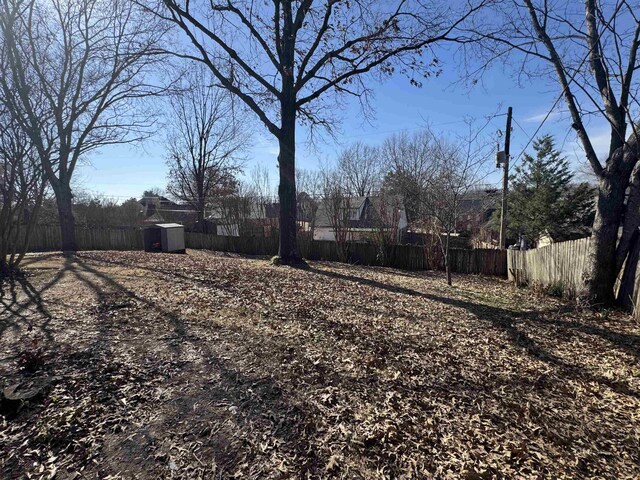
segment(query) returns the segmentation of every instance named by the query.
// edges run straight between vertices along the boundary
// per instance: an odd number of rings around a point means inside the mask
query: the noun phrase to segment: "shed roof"
[[[169,229],[170,228],[184,228],[184,226],[180,224],[176,223],[159,223],[157,224],[154,225],[161,228]]]

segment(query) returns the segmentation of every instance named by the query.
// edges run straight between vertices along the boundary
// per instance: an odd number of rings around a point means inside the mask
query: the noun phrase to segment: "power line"
[[[513,167],[518,161],[524,153],[544,124],[550,116],[560,100],[562,99],[570,85],[574,82],[576,77],[578,73],[593,51],[593,50],[599,43],[600,37],[594,44],[587,52],[585,56],[575,70],[574,74],[569,78],[569,80],[550,109],[547,113],[538,127],[534,133],[529,139],[526,145],[514,160]]]
[[[530,135],[527,132],[519,123],[515,118],[512,118],[513,122],[518,126],[523,133],[527,136]]]
[[[429,125],[397,129],[393,130],[381,131],[377,131],[355,135],[343,136],[344,139],[365,137],[366,136],[379,135],[383,135],[419,130],[423,130],[429,127],[438,127],[456,124],[465,123],[467,122],[467,119],[462,119],[451,121],[438,123]],[[491,120],[498,117],[505,116],[507,113],[498,113],[491,115],[483,117],[488,120]]]
[[[562,92],[558,97],[537,128],[532,136],[530,137],[525,146],[521,151],[515,158],[512,166],[515,167],[515,166],[519,160],[541,129],[546,121],[550,116],[560,100],[564,94],[564,88]],[[519,126],[517,122],[515,123]]]

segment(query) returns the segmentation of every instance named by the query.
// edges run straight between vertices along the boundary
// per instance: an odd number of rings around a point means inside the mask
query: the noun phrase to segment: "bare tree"
[[[0,24],[2,67],[0,74],[0,87],[11,114],[25,131],[33,145],[56,197],[64,251],[73,251],[76,247],[72,201],[71,181],[79,161],[89,152],[106,145],[128,142],[146,136],[154,122],[154,116],[140,105],[139,100],[159,91],[149,75],[161,58],[150,54],[157,53],[155,46],[163,32],[157,23],[139,15],[133,4],[126,0],[1,0]]]
[[[345,149],[341,152],[338,158],[338,169],[343,178],[347,191],[348,195],[363,197],[379,190],[382,176],[382,159],[380,149],[360,142],[356,142]]]
[[[351,198],[346,192],[340,175],[338,171],[325,167],[322,171],[322,183],[321,208],[326,219],[334,234],[339,261],[346,261],[348,257],[348,241],[350,240],[352,211],[351,206]]]
[[[424,216],[421,207],[420,199],[421,193],[428,187],[434,166],[434,162],[438,149],[437,140],[430,130],[426,129],[411,134],[404,132],[393,135],[385,140],[381,148],[381,153],[386,172],[383,188],[389,194],[399,195],[404,200],[409,222],[414,223],[419,222]]]
[[[299,121],[315,126],[331,127],[335,110],[335,100],[331,102],[329,93],[356,97],[365,103],[369,91],[362,76],[373,71],[389,75],[398,66],[411,77],[412,83],[419,84],[421,79],[439,67],[431,48],[440,43],[466,41],[457,32],[463,21],[484,4],[485,0],[471,0],[458,10],[445,1],[399,0],[388,1],[362,0],[349,1],[279,0],[260,2],[248,0],[164,0],[155,3],[151,0],[137,0],[148,5],[149,11],[178,26],[191,43],[192,50],[174,51],[177,55],[204,63],[213,73],[221,85],[237,95],[257,116],[279,143],[280,261],[289,265],[301,262],[296,244],[296,199],[295,166],[296,125]]]
[[[404,211],[403,200],[401,196],[390,193],[383,189],[378,195],[369,197],[371,203],[370,208],[371,224],[373,228],[371,239],[378,247],[378,259],[381,265],[386,265],[388,258],[388,253],[393,246],[399,242],[399,230],[401,218]]]
[[[255,194],[244,182],[239,182],[235,191],[217,198],[214,203],[213,208],[222,223],[217,233],[230,236],[238,236],[250,234],[251,230],[249,226],[249,222],[252,216],[253,203],[255,198]]]
[[[214,202],[216,197],[229,194],[234,188],[236,182],[235,175],[240,171],[243,161],[242,154],[246,149],[249,138],[248,130],[240,111],[234,103],[233,98],[228,91],[211,86],[214,82],[209,73],[201,68],[190,76],[184,89],[170,99],[172,131],[168,137],[169,167],[167,192],[190,206],[197,212],[198,227],[204,231],[205,225],[205,211],[208,203]]]
[[[262,226],[262,235],[268,233],[269,235],[277,233],[279,221],[275,207],[277,208],[276,197],[272,183],[270,172],[266,166],[262,165],[254,165],[250,173],[250,179],[249,184],[246,190],[251,197],[251,214],[255,221]]]
[[[491,154],[488,142],[482,141],[478,132],[473,132],[466,138],[459,138],[454,141],[448,141],[443,138],[438,138],[435,143],[434,155],[432,163],[428,171],[425,188],[420,191],[417,202],[423,215],[422,220],[425,229],[436,235],[439,240],[444,262],[448,286],[452,284],[450,257],[450,246],[452,234],[456,232],[461,216],[464,212],[460,205],[464,196],[486,176],[486,167]]]
[[[46,187],[46,183],[42,169],[30,142],[27,136],[6,111],[0,107],[0,279],[13,275],[16,271],[28,248],[32,230],[35,225]]]
[[[309,239],[313,241],[322,194],[322,176],[321,171],[297,169],[296,172],[297,198],[297,208],[300,226],[304,231],[308,232]]]
[[[592,304],[609,305],[615,301],[614,284],[640,224],[640,178],[638,124],[639,104],[637,74],[640,43],[640,19],[636,3],[623,0],[604,2],[586,0],[582,2],[555,2],[528,0],[512,0],[505,2],[497,2],[490,14],[478,16],[472,34],[482,38],[480,54],[474,49],[472,59],[483,59],[482,63],[469,62],[475,73],[482,74],[495,59],[502,59],[510,67],[517,65],[516,73],[521,81],[532,76],[553,78],[559,88],[559,97],[554,107],[563,99],[570,116],[571,127],[575,132],[598,183],[598,191],[590,254],[583,280],[586,299]],[[588,129],[589,120],[595,118],[609,125],[609,147],[603,162],[598,156]]]

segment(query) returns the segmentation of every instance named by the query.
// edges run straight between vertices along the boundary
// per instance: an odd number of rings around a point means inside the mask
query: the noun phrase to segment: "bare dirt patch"
[[[308,271],[274,266],[262,259],[239,258],[192,250],[188,255],[147,254],[136,252],[87,252],[68,259],[58,255],[34,255],[27,260],[27,279],[3,286],[0,301],[0,371],[3,389],[32,378],[46,379],[42,395],[26,402],[3,402],[0,422],[0,478],[289,478],[640,478],[640,327],[619,313],[589,314],[488,277],[458,276],[456,288],[446,288],[441,275],[315,262]]]

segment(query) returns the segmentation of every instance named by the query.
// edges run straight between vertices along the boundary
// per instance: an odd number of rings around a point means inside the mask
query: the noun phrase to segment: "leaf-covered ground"
[[[21,404],[3,400],[0,421],[0,478],[257,478],[363,478],[465,478],[592,478],[631,479],[640,477],[640,325],[622,314],[589,314],[492,278],[468,276],[454,278],[458,286],[446,287],[442,275],[314,262],[308,271],[273,266],[263,259],[235,258],[210,252],[190,251],[188,255],[93,252],[66,259],[58,255],[37,255],[27,259],[27,279],[3,287],[0,309],[0,372],[3,389],[32,378],[51,383],[38,398]]]

